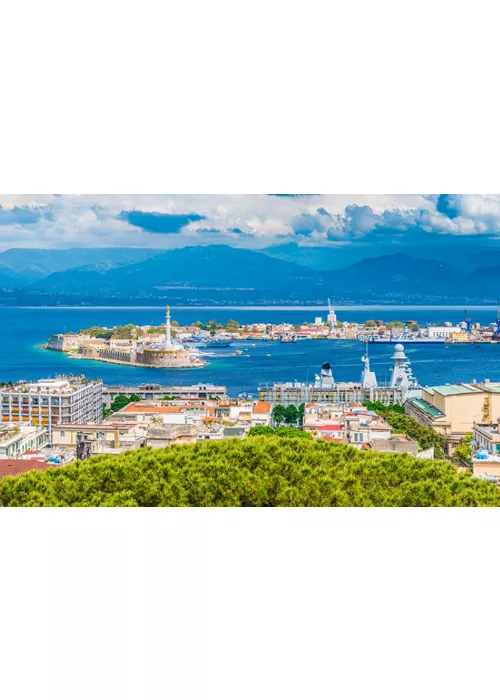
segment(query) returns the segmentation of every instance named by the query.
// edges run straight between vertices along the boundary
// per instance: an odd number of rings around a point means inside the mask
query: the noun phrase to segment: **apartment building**
[[[43,379],[36,382],[20,382],[16,384],[0,387],[0,403],[3,422],[21,425],[33,425],[46,428],[51,443],[53,427],[62,423],[73,424],[80,424],[101,422],[102,416],[102,384],[101,380],[91,381],[82,376],[75,376],[71,375],[58,377],[54,379]]]
[[[173,397],[188,402],[204,402],[212,399],[223,400],[227,399],[227,390],[225,386],[218,386],[210,384],[198,384],[194,385],[178,386],[154,384],[143,384],[139,385],[116,385],[103,387],[103,403],[107,409],[119,395],[124,395],[129,396],[133,394],[139,396],[142,400],[153,401],[160,401],[166,396]]]
[[[422,388],[422,398],[411,398],[405,405],[406,413],[412,417],[425,427],[432,428],[447,438],[447,452],[451,457],[454,453],[455,449],[465,435],[472,431],[475,423],[489,424],[493,422],[500,414],[500,384],[486,380],[482,383],[460,384],[451,384]]]
[[[48,443],[48,432],[46,428],[26,425],[17,426],[13,425],[0,425],[0,459],[19,459],[25,452],[37,450]]]

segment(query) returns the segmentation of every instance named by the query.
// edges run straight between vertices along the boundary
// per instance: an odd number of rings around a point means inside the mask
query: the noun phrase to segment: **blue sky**
[[[294,195],[272,194],[250,195],[0,195],[0,249],[15,247],[63,248],[125,246],[167,249],[189,245],[225,244],[256,249],[293,243],[307,247],[321,246],[338,252],[339,259],[351,260],[387,252],[411,251],[431,258],[436,250],[441,257],[449,250],[452,257],[468,251],[497,246],[500,240],[500,195],[452,195],[448,194],[380,195]]]

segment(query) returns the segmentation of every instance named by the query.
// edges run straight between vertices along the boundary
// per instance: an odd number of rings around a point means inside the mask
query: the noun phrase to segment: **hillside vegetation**
[[[350,446],[328,444],[321,441],[274,437],[254,437],[243,440],[235,439],[155,450],[147,448],[114,456],[99,456],[67,467],[31,472],[15,477],[7,477],[0,482],[0,506],[321,506],[500,506],[500,490],[494,485],[474,479],[468,474],[458,474],[454,466],[446,462],[420,460],[404,455],[387,455],[379,453],[363,453]]]

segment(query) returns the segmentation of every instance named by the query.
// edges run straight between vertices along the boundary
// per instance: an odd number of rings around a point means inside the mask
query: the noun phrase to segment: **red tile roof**
[[[128,412],[133,413],[152,413],[157,414],[180,413],[184,410],[188,409],[197,408],[205,410],[207,413],[214,414],[214,408],[200,404],[188,404],[177,406],[147,406],[140,403],[130,403],[125,408],[120,411],[120,413]]]
[[[45,470],[51,467],[58,466],[56,465],[29,459],[0,459],[0,480],[6,476],[15,476],[34,469],[39,470]]]
[[[269,413],[271,409],[271,404],[267,402],[262,401],[258,401],[254,407],[253,409],[253,413],[256,414],[262,414]]]
[[[329,424],[325,425],[319,426],[318,425],[317,430],[333,431],[334,430],[339,431],[343,429],[341,425],[339,424]]]

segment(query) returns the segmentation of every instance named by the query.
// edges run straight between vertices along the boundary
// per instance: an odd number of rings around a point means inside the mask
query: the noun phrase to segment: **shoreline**
[[[77,354],[73,354],[49,348],[44,345],[42,345],[37,348],[50,352],[57,353],[64,356],[69,359],[76,360],[119,365],[123,366],[145,368],[143,369],[170,370],[188,370],[201,369],[208,366],[209,362],[200,362],[200,364],[189,366],[164,366],[166,367],[145,364],[134,362],[129,362],[105,358],[94,358],[84,357]]]

